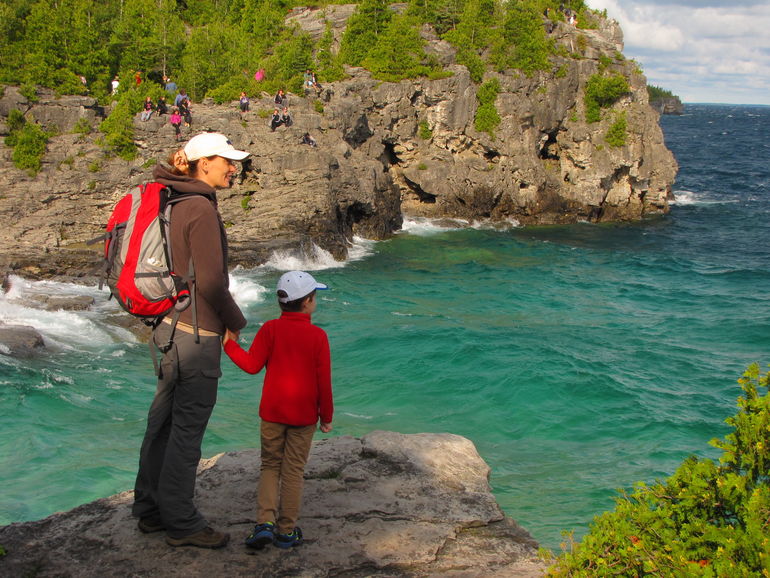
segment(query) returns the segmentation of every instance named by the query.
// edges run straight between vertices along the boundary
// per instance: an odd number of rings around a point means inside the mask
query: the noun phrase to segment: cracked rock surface
[[[41,520],[0,527],[0,542],[9,553],[0,560],[0,574],[11,576],[101,577],[108,576],[290,576],[315,577],[338,576],[492,576],[529,577],[542,576],[546,567],[537,557],[537,544],[529,533],[503,514],[492,495],[488,482],[489,468],[468,439],[450,434],[404,434],[376,431],[359,438],[335,437],[316,441],[306,468],[303,507],[300,520],[306,543],[287,552],[270,546],[260,552],[247,549],[242,542],[254,524],[255,495],[260,463],[258,449],[221,454],[200,462],[195,502],[214,527],[231,533],[231,544],[220,550],[169,547],[161,534],[140,534],[130,512],[132,492],[126,491]]]

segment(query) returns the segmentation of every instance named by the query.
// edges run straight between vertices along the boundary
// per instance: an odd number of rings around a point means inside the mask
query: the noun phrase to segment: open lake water
[[[359,436],[377,429],[404,432],[450,432],[470,438],[492,469],[491,484],[502,509],[529,530],[542,545],[557,550],[564,530],[584,534],[593,516],[613,507],[618,489],[669,476],[686,456],[719,457],[707,442],[728,432],[724,419],[735,412],[739,376],[750,363],[770,364],[770,107],[691,104],[684,115],[661,117],[667,143],[680,164],[671,214],[638,223],[495,229],[478,226],[450,230],[425,221],[406,221],[404,231],[385,242],[356,241],[354,258],[342,264],[321,253],[306,262],[278,253],[265,267],[233,271],[233,291],[250,321],[241,338],[248,346],[260,322],[278,315],[272,291],[283,269],[306,268],[333,289],[322,293],[314,321],[326,330],[331,340],[336,411],[333,435]],[[46,337],[47,353],[33,360],[19,360],[0,354],[0,524],[36,519],[132,488],[146,415],[155,387],[147,345],[104,319],[116,307],[96,288],[12,278],[12,291],[0,297],[0,322],[33,325]],[[219,399],[204,441],[203,456],[259,446],[257,409],[262,376],[248,376],[224,357]],[[30,293],[94,294],[97,306],[86,312],[46,312],[23,305]]]

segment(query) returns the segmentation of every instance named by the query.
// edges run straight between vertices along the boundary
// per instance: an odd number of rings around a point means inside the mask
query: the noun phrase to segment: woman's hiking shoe
[[[137,526],[140,531],[144,533],[152,533],[161,531],[165,530],[165,526],[162,521],[159,517],[145,517],[138,520]]]
[[[219,532],[210,527],[207,527],[196,533],[180,538],[174,538],[170,536],[166,536],[166,542],[171,546],[177,547],[182,546],[193,546],[203,548],[209,548],[214,549],[224,547],[229,541],[230,535],[227,533]]]
[[[267,545],[274,541],[275,533],[275,528],[274,523],[270,522],[263,523],[255,525],[254,529],[245,540],[246,547],[247,546],[254,549],[262,549]]]
[[[302,531],[299,527],[295,527],[291,533],[286,534],[276,533],[273,543],[277,548],[287,549],[292,547],[301,545],[303,541]]]

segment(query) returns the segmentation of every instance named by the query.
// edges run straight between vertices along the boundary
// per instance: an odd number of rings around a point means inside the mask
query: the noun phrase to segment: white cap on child
[[[300,271],[290,271],[283,274],[280,278],[277,285],[277,292],[283,291],[287,296],[279,296],[279,302],[286,303],[300,299],[308,295],[315,290],[321,290],[328,289],[327,285],[318,282],[308,273]]]

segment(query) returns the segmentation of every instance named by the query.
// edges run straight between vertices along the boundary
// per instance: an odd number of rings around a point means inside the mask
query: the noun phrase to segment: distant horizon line
[[[751,106],[770,107],[770,104],[752,103],[741,103],[719,102],[695,101],[682,101],[682,104],[686,105],[690,104],[691,105],[710,105],[733,106]]]

